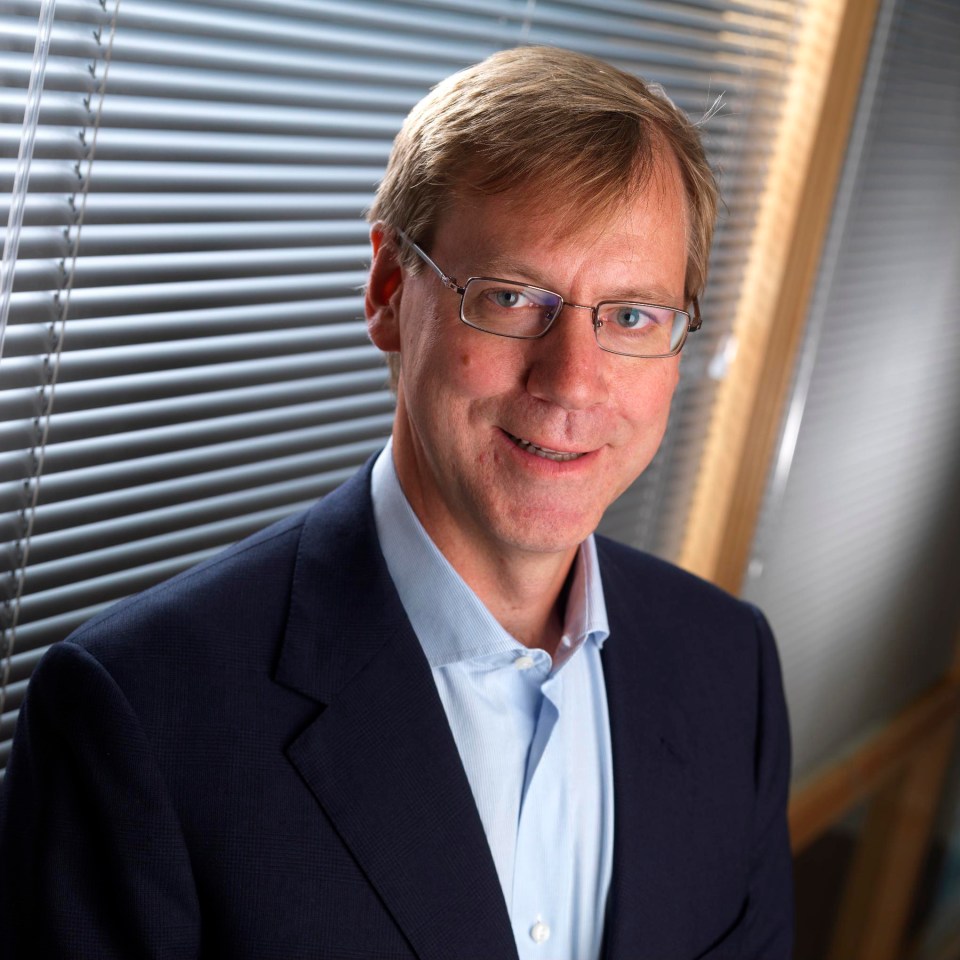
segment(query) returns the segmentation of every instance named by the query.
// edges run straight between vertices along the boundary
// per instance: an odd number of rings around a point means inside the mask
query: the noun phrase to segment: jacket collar
[[[275,673],[276,681],[325,705],[319,715],[288,747],[288,755],[421,960],[516,958],[516,949],[504,899],[473,797],[429,667],[389,577],[377,540],[370,499],[368,466],[307,512],[297,555],[288,621]]]

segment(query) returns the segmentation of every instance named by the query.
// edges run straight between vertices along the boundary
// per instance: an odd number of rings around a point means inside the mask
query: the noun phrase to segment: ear
[[[371,240],[373,255],[365,296],[365,311],[368,333],[373,344],[385,352],[400,352],[399,309],[402,293],[403,273],[394,239],[384,224],[378,221],[371,228]]]

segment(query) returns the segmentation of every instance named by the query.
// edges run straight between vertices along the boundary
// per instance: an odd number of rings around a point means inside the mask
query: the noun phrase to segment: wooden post
[[[733,327],[737,354],[717,394],[679,560],[681,565],[735,593],[741,588],[782,412],[815,281],[873,33],[878,0],[809,0],[804,10],[783,113],[761,199],[760,208]]]
[[[917,883],[941,791],[943,779],[951,754],[956,724],[955,718],[951,718],[917,750],[901,774],[879,792],[871,804],[866,824],[849,874],[828,960],[896,960],[900,957]]]
[[[859,746],[792,792],[789,812],[792,846],[797,854],[862,802],[868,803],[868,814],[845,884],[828,960],[898,960],[903,956],[905,934],[931,832],[960,719],[960,635],[958,631],[954,662],[942,680]]]
[[[791,795],[789,818],[793,852],[798,854],[844,816],[879,792],[905,769],[909,763],[943,728],[955,726],[960,712],[960,669],[953,669],[944,679],[906,708],[895,718],[844,756],[840,757],[809,780],[795,786]]]

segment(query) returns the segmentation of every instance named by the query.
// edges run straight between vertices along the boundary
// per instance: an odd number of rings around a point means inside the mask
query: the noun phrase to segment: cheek
[[[479,414],[484,401],[497,392],[496,375],[503,365],[487,355],[482,337],[463,325],[444,324],[432,320],[411,334],[403,367],[409,403],[421,412],[419,414],[448,427],[455,423],[463,430],[470,416]]]
[[[640,375],[634,375],[620,382],[618,386],[619,405],[622,413],[632,421],[639,424],[648,424],[665,419],[669,411],[671,400],[679,378],[678,357],[665,361],[639,361],[659,364],[654,369],[642,371]]]
[[[408,393],[434,392],[439,386],[443,370],[442,357],[445,349],[443,319],[437,315],[434,304],[428,300],[417,304],[405,314],[401,331],[401,366]]]
[[[461,325],[462,330],[458,330],[442,344],[437,344],[436,375],[442,378],[456,393],[460,398],[474,400],[497,397],[510,389],[520,378],[521,359],[513,341],[484,334]]]

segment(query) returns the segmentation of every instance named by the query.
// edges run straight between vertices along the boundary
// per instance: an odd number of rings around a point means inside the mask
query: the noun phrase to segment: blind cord
[[[29,80],[20,142],[12,191],[11,203],[0,266],[0,363],[2,361],[6,330],[10,306],[15,268],[18,254],[39,116],[40,106],[49,52],[56,0],[42,0],[37,34]]]
[[[79,251],[79,242],[87,204],[92,168],[94,163],[120,4],[120,0],[115,0],[110,26],[110,32],[104,56],[104,71],[99,85],[97,108],[93,116],[93,131],[90,148],[86,158],[86,171],[80,188],[81,198],[79,213],[75,223],[75,232],[69,256],[70,265],[60,299],[60,312],[51,336],[52,361],[48,358],[45,367],[47,374],[40,415],[43,419],[34,456],[33,474],[30,480],[30,503],[23,509],[26,519],[15,594],[13,599],[0,688],[0,717],[4,711],[25,580],[44,464],[45,455],[63,346],[71,292],[73,288]],[[102,34],[98,30],[97,39],[102,48]]]

